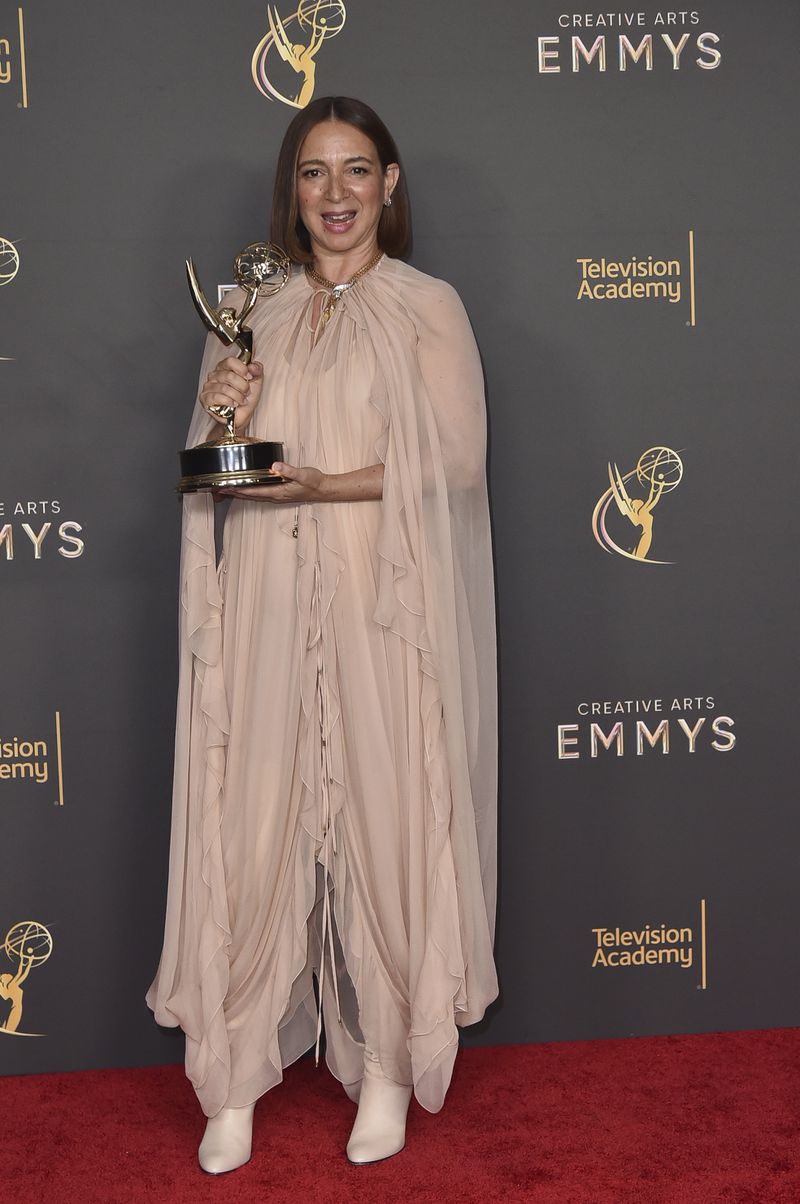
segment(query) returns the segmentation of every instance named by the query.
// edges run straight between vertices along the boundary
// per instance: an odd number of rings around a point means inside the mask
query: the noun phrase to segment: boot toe
[[[198,1159],[201,1169],[207,1173],[214,1175],[225,1173],[234,1170],[247,1163],[251,1157],[251,1150],[234,1151],[229,1148],[214,1148],[205,1151],[200,1149]]]
[[[405,1133],[400,1137],[387,1135],[356,1138],[351,1138],[346,1148],[347,1157],[350,1162],[357,1165],[361,1165],[379,1161],[393,1156],[401,1151],[405,1145]]]

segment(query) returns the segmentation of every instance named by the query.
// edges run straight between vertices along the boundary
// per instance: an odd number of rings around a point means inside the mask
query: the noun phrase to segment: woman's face
[[[297,195],[299,215],[309,234],[314,254],[342,254],[363,251],[366,256],[377,250],[377,230],[384,204],[397,183],[399,167],[391,163],[384,174],[381,168],[376,148],[370,139],[358,129],[346,123],[330,120],[319,123],[311,129],[300,149],[297,172]]]

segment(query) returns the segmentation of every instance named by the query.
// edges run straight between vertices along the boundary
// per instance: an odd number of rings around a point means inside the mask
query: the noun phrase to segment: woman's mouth
[[[325,229],[333,233],[339,234],[348,231],[352,226],[356,218],[356,211],[346,211],[344,212],[330,212],[321,214],[322,221]]]

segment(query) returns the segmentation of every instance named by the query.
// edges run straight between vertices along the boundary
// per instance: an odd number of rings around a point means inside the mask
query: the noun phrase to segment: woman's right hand
[[[239,358],[227,357],[219,362],[209,374],[199,396],[200,403],[207,412],[210,405],[236,407],[235,428],[238,433],[247,426],[260,399],[263,383],[263,365],[256,360],[245,366]],[[224,426],[225,419],[215,414],[208,414],[214,421]]]

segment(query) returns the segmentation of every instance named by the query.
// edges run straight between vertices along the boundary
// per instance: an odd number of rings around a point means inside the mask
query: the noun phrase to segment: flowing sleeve
[[[482,365],[476,342],[464,307],[456,291],[446,283],[440,281],[433,301],[426,308],[419,326],[418,360],[436,421],[446,483],[449,492],[485,488],[486,432],[486,414]]]
[[[454,633],[439,625],[438,642],[442,657],[441,671],[453,775],[455,815],[466,826],[473,815],[483,892],[490,931],[494,931],[496,903],[497,817],[497,710],[496,627],[492,546],[486,470],[487,420],[481,359],[466,311],[455,289],[440,280],[419,313],[417,358],[436,428],[428,438],[437,485],[424,503],[439,613],[447,613],[446,599],[454,612]],[[459,796],[470,798],[470,809],[458,807]],[[457,767],[465,760],[468,773],[461,777]],[[472,844],[472,832],[463,832],[467,845]],[[446,500],[447,522],[440,518]],[[462,739],[464,758],[458,756]]]
[[[222,1003],[227,988],[230,933],[219,849],[221,793],[229,723],[221,660],[221,623],[222,607],[214,535],[213,500],[208,492],[184,494],[179,589],[179,662],[168,891],[164,941],[159,967],[145,998],[160,1025],[184,1027],[189,1048],[199,1047],[201,1060],[212,1080],[224,1084],[226,1069],[212,1051],[225,1048]],[[199,375],[198,393],[210,369],[226,352],[219,340],[208,334]],[[190,448],[207,435],[210,419],[196,400],[186,441]],[[199,884],[196,890],[187,889],[185,883]]]
[[[376,402],[387,423],[381,523],[376,546],[379,560],[378,599],[373,619],[418,648],[424,681],[421,701],[426,767],[432,798],[432,841],[443,858],[451,847],[459,891],[460,936],[466,965],[466,995],[457,1024],[475,1023],[498,992],[492,952],[496,905],[497,815],[497,688],[494,577],[486,473],[487,427],[482,368],[475,338],[459,295],[447,284],[396,261],[388,261],[383,272],[367,278],[353,303],[372,340],[382,372]]]

